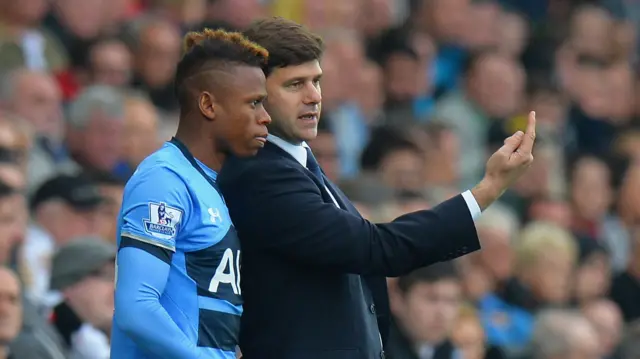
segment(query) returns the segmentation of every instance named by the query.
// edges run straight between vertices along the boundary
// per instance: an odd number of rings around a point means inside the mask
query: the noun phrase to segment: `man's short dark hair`
[[[262,67],[267,61],[269,57],[268,51],[262,47],[250,41],[239,32],[228,32],[224,30],[217,30],[205,29],[201,32],[189,32],[184,39],[184,54],[177,66],[175,81],[175,87],[176,95],[181,106],[185,106],[190,100],[193,89],[188,86],[189,80],[212,70],[223,70],[226,66],[235,64]]]
[[[324,50],[324,43],[321,37],[315,34],[302,25],[290,20],[279,17],[273,17],[256,21],[247,28],[243,33],[247,38],[265,48],[269,53],[269,58],[266,66],[263,67],[264,71],[267,76],[276,68],[299,65],[314,60],[320,60]]]
[[[458,280],[459,276],[456,268],[453,262],[450,261],[446,262],[442,262],[418,269],[406,275],[399,278],[397,284],[401,292],[406,293],[410,291],[415,285],[422,283],[426,283],[430,284],[444,280]]]

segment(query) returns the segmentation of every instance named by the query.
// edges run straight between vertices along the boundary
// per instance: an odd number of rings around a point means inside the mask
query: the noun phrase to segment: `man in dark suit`
[[[242,250],[241,286],[244,299],[244,311],[241,323],[240,346],[245,359],[361,359],[384,358],[383,343],[388,335],[389,309],[385,276],[398,276],[420,267],[455,258],[480,248],[473,220],[509,186],[531,163],[536,119],[532,113],[526,135],[520,132],[507,139],[504,146],[489,159],[485,178],[478,186],[441,204],[435,208],[404,215],[389,223],[375,225],[363,219],[342,192],[323,174],[306,142],[316,137],[321,104],[320,79],[322,72],[319,62],[323,49],[322,40],[298,24],[279,18],[260,20],[245,30],[245,36],[269,50],[270,58],[264,68],[267,78],[268,100],[263,104],[272,118],[271,134],[264,148],[252,159],[229,158],[217,178],[239,236]]]

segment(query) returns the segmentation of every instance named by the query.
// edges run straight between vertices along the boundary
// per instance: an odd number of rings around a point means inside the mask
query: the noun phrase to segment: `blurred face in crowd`
[[[37,26],[48,10],[49,8],[49,2],[46,0],[26,0],[18,2],[10,0],[0,0],[0,5],[3,10],[3,17],[7,17],[19,24],[30,26]]]
[[[558,250],[554,251],[548,251],[543,254],[538,254],[535,262],[527,268],[523,268],[523,273],[521,273],[521,277],[525,283],[529,286],[535,297],[540,302],[548,304],[563,304],[568,301],[571,293],[571,286],[573,275],[574,263],[568,254]]]
[[[17,166],[24,176],[26,171],[28,150],[30,149],[32,140],[26,130],[21,128],[9,119],[5,120],[0,117],[0,147],[4,153],[3,156],[6,156],[3,166]],[[8,181],[15,184],[15,175],[9,173],[11,179]]]
[[[125,44],[116,40],[103,42],[95,46],[90,51],[90,58],[93,83],[119,87],[128,85],[132,71],[132,56]]]
[[[514,114],[522,104],[525,81],[525,75],[524,71],[520,65],[511,59],[498,54],[488,54],[478,58],[472,68],[467,81],[467,91],[473,101],[477,103],[488,116],[502,118],[508,117]]]
[[[0,199],[0,228],[3,228],[0,232],[0,264],[7,263],[10,258],[13,248],[18,244],[23,241],[25,235],[27,215],[26,210],[24,197],[18,194],[14,194]]]
[[[54,79],[47,73],[22,70],[15,74],[14,83],[14,95],[8,104],[9,110],[30,123],[38,135],[47,137],[54,140],[59,140],[63,134],[62,101],[61,91]]]
[[[478,226],[478,235],[483,244],[482,249],[479,253],[479,258],[482,265],[493,277],[499,281],[503,281],[509,279],[513,272],[513,266],[514,256],[509,233],[505,230],[498,227],[484,226]]]
[[[139,100],[129,100],[126,105],[125,110],[125,122],[123,132],[124,135],[121,155],[130,165],[135,167],[146,157],[159,148],[160,144],[158,137],[158,115],[156,110],[153,105],[145,101]]]
[[[318,132],[317,137],[313,140],[309,142],[309,145],[313,152],[313,153],[319,164],[329,179],[335,183],[340,177],[340,164],[337,145],[335,136],[331,132],[325,131]]]
[[[385,155],[378,168],[378,173],[381,177],[382,182],[386,185],[395,190],[420,191],[423,189],[424,179],[424,161],[421,155],[418,151],[410,149],[396,149]]]
[[[464,316],[458,319],[455,324],[452,331],[452,341],[462,353],[462,359],[484,359],[486,350],[485,345],[485,334],[482,326],[477,317]]]
[[[135,55],[136,71],[141,77],[145,84],[153,88],[168,86],[173,79],[176,66],[180,59],[181,51],[181,40],[179,30],[174,26],[167,22],[159,22],[148,26],[140,33],[139,46]]]
[[[104,14],[109,12],[111,4],[109,0],[55,0],[53,8],[58,13],[58,17],[66,28],[72,32],[76,36],[82,39],[92,39],[99,35],[105,24],[105,19]]]
[[[466,299],[473,301],[479,300],[488,293],[493,290],[494,286],[493,276],[489,273],[481,263],[478,252],[468,255],[457,260],[462,276],[462,283]]]
[[[608,357],[613,354],[621,340],[623,325],[622,316],[620,310],[615,303],[608,300],[597,300],[583,307],[582,311],[597,333],[599,338],[598,343],[601,350],[602,357]]]
[[[392,306],[394,314],[413,342],[418,343],[426,343],[437,345],[447,338],[456,320],[462,295],[462,289],[459,281],[452,279],[443,279],[432,283],[423,282],[414,284],[407,292],[392,298]]]
[[[371,116],[376,114],[380,111],[385,100],[385,97],[383,89],[383,76],[381,68],[376,64],[368,62],[359,70],[358,89],[354,94],[364,113]],[[323,80],[323,87],[326,82],[326,76]],[[324,68],[325,73],[328,74],[329,70]],[[330,93],[325,86],[325,93]]]
[[[542,221],[556,224],[561,227],[568,229],[571,227],[573,218],[573,213],[570,205],[566,201],[552,200],[535,200],[529,208],[529,218],[533,221]]]
[[[390,55],[386,61],[384,66],[386,95],[388,101],[395,103],[406,103],[414,99],[420,95],[428,92],[427,76],[424,68],[418,58],[411,55],[399,52]]]
[[[62,245],[79,236],[94,235],[98,233],[99,208],[75,208],[60,200],[50,200],[39,205],[35,212],[35,218],[37,223],[48,233],[52,236],[57,244]]]
[[[176,23],[180,23],[188,27],[190,27],[205,20],[207,13],[207,0],[162,0],[154,3],[155,7],[167,18]],[[223,3],[226,1],[217,1],[215,3]]]
[[[498,23],[499,25],[499,38],[498,45],[502,54],[516,58],[520,56],[524,50],[528,40],[529,32],[528,22],[521,16],[515,13],[509,12],[505,12],[500,14]],[[536,112],[538,113],[537,107]]]
[[[602,58],[610,55],[614,27],[614,23],[612,18],[606,10],[596,7],[585,7],[575,13],[571,20],[570,29],[570,41],[573,48],[580,52]]]
[[[113,118],[101,112],[95,111],[84,128],[68,128],[68,142],[71,152],[87,165],[103,171],[111,171],[117,164],[120,159],[123,138],[124,126],[124,118]]]
[[[465,45],[472,49],[477,48],[481,48],[498,45],[500,38],[500,33],[506,29],[500,27],[500,23],[501,9],[497,3],[491,1],[487,2],[472,3],[469,8],[468,18],[466,25],[464,36]]]
[[[585,158],[578,161],[573,171],[571,195],[575,210],[576,215],[583,220],[596,221],[601,220],[608,210],[613,199],[613,195],[611,186],[610,171],[605,163],[595,158]]]
[[[19,333],[22,326],[22,301],[20,291],[20,285],[18,279],[15,274],[3,266],[0,270],[0,346],[5,346],[14,340]]]
[[[97,328],[104,330],[110,330],[114,307],[113,299],[115,270],[114,264],[110,263],[103,266],[100,270],[77,283],[64,290],[63,294],[72,309],[76,312],[83,322],[87,322]]]
[[[360,5],[361,7],[360,26],[363,32],[368,36],[374,36],[378,34],[382,31],[392,26],[393,16],[393,7],[394,5],[392,0],[363,0]],[[352,2],[358,5],[357,0]]]
[[[422,0],[424,5],[417,16],[416,25],[429,32],[434,36],[436,40],[445,42],[460,42],[464,35],[464,30],[469,19],[469,12],[470,0]]]
[[[611,272],[609,256],[603,252],[596,252],[592,254],[581,263],[576,270],[575,281],[575,294],[578,301],[583,301],[600,298],[608,293],[610,285]]]
[[[312,61],[303,64],[274,69],[267,79],[267,89],[268,97],[265,103],[265,108],[271,117],[272,121],[269,127],[269,132],[291,143],[298,144],[304,141],[312,141],[317,135],[317,127],[320,116],[322,99],[320,81],[323,72],[318,61]]]
[[[209,1],[210,4],[207,11],[207,19],[223,20],[238,28],[243,28],[251,24],[250,23],[263,15],[263,6],[259,0],[222,0],[213,2]]]

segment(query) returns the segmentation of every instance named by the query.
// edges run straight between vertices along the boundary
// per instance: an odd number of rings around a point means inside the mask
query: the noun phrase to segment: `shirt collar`
[[[307,161],[307,152],[305,147],[309,147],[306,142],[303,142],[299,145],[292,144],[274,135],[270,134],[267,137],[267,141],[271,142],[294,157],[294,159],[298,162],[304,167],[306,167]]]

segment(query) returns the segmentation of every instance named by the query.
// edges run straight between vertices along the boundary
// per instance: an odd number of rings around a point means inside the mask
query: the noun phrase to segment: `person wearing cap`
[[[113,293],[114,289],[115,265],[116,249],[114,245],[96,237],[82,237],[67,243],[58,250],[53,258],[50,287],[61,293],[63,301],[53,309],[51,319],[55,327],[68,346],[72,359],[108,359],[110,354],[109,333],[111,329],[111,321],[114,309]]]
[[[94,183],[84,176],[78,175],[60,175],[44,182],[36,191],[30,200],[29,204],[33,220],[27,231],[24,249],[24,258],[27,266],[33,274],[34,282],[27,292],[32,299],[42,305],[49,306],[54,305],[59,297],[48,293],[50,260],[55,250],[76,237],[96,234],[98,229],[99,211],[103,198]]]

